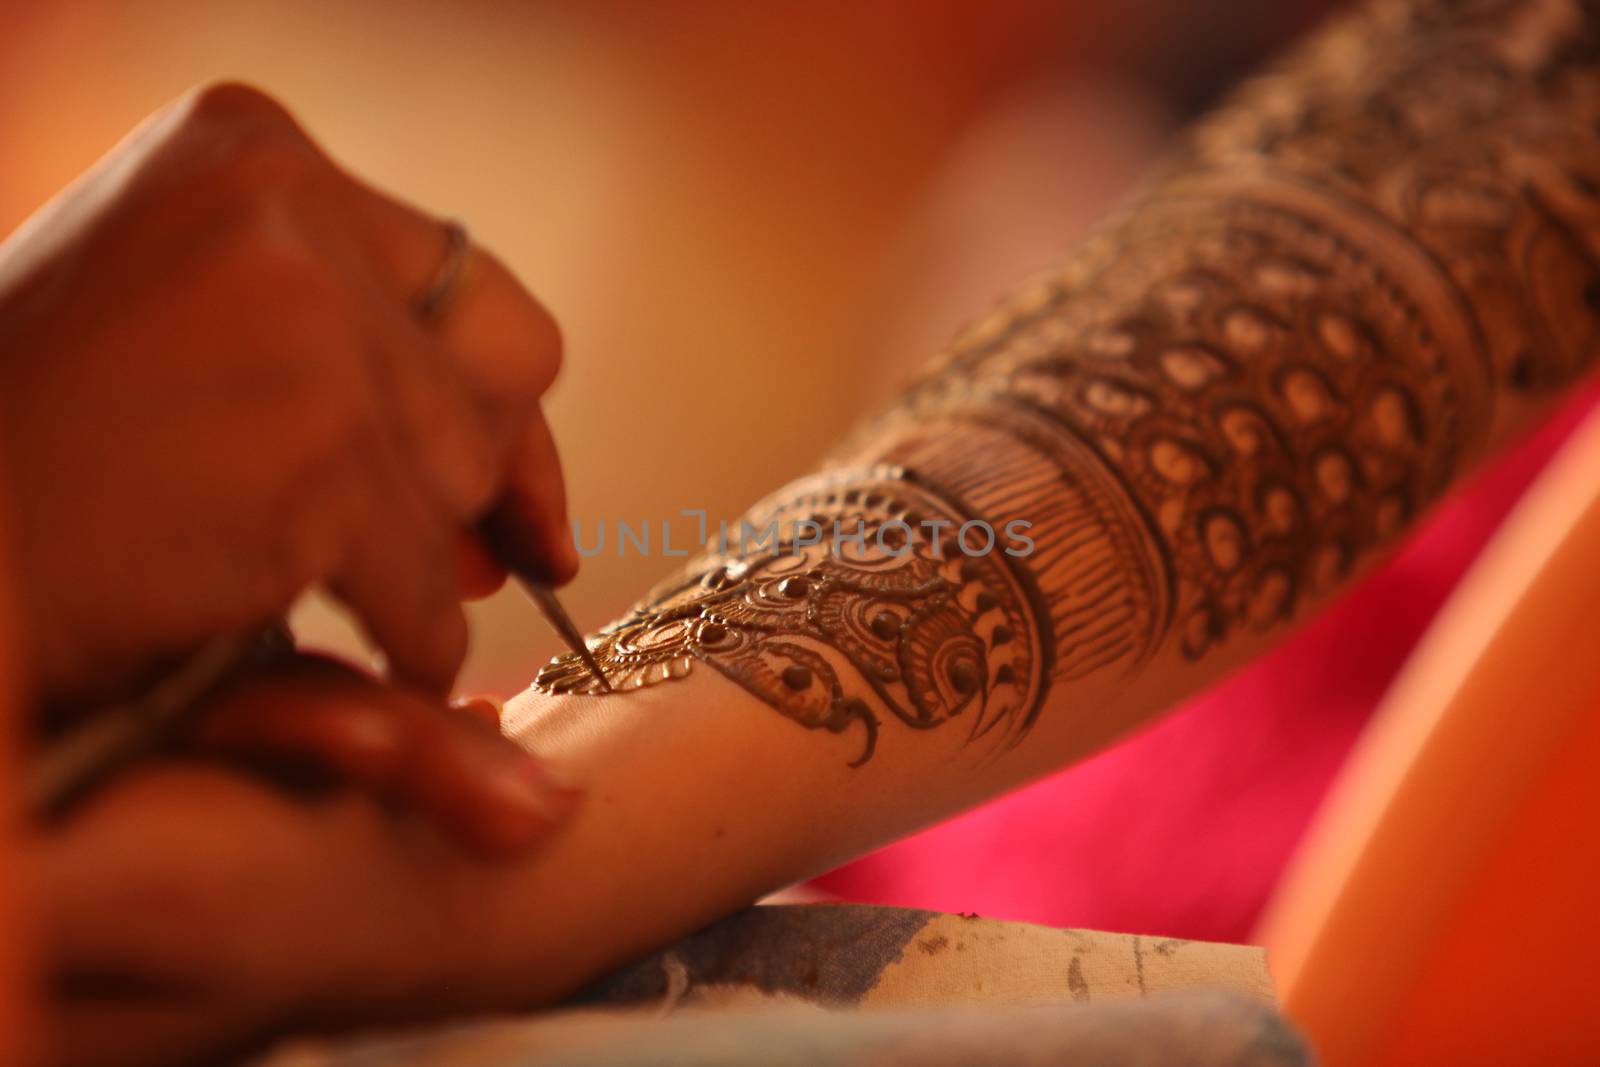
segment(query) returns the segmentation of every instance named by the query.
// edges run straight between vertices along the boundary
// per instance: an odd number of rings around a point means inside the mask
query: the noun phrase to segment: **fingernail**
[[[573,540],[564,527],[562,535],[557,537],[553,542],[548,565],[553,572],[551,576],[555,584],[564,584],[572,579],[580,569],[581,557]]]
[[[507,764],[496,776],[495,782],[498,793],[513,805],[548,822],[557,823],[567,819],[581,800],[583,791],[554,782],[540,761],[529,758],[518,758]]]
[[[389,717],[375,714],[354,714],[335,721],[334,728],[339,732],[340,738],[351,750],[370,756],[386,756],[399,750],[402,742],[393,720]]]
[[[491,694],[480,694],[455,700],[450,703],[450,709],[476,717],[499,729],[504,708],[504,703],[502,699]]]

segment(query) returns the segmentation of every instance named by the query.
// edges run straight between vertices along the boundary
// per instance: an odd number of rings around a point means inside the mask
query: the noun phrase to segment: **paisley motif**
[[[872,757],[883,711],[911,727],[926,730],[960,719],[970,736],[1018,740],[1032,722],[1043,689],[1036,623],[1002,540],[982,555],[969,555],[954,532],[968,519],[900,468],[882,467],[837,472],[797,483],[753,508],[739,529],[751,532],[742,545],[735,529],[589,642],[614,689],[625,692],[687,675],[696,661],[704,661],[804,727],[841,733],[859,725],[865,737],[855,765]],[[543,667],[534,684],[549,692],[594,694],[600,690],[581,663],[569,653]]]

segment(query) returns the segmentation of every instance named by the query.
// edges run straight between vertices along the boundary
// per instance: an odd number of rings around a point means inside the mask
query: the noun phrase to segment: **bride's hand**
[[[440,709],[328,662],[300,659],[224,693],[207,711],[195,744],[207,754],[150,765],[115,781],[63,821],[36,831],[33,843],[44,923],[52,1063],[78,1065],[186,1062],[243,1048],[284,1026],[315,1028],[380,1017],[402,1005],[411,1014],[450,1007],[450,960],[460,955],[451,932],[462,930],[475,903],[474,884],[493,880],[502,865],[484,854],[524,856],[558,828],[575,795],[539,782],[539,767],[487,724],[462,711]],[[217,761],[214,755],[243,751],[253,765],[281,744],[292,760],[296,785]],[[307,756],[319,754],[323,775],[306,776]]]

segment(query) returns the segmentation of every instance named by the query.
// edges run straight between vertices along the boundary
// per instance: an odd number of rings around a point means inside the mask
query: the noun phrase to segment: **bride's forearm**
[[[1600,347],[1600,70],[1594,7],[1567,0],[1492,5],[1383,4],[1331,29],[1189,133],[1176,155],[1118,218],[952,346],[895,405],[839,448],[823,473],[777,492],[595,642],[619,693],[598,696],[577,663],[557,661],[513,711],[517,735],[596,788],[590,807],[543,867],[583,872],[581,884],[525,883],[549,912],[573,980],[775,886],[1087,752],[1275,640],[1378,557],[1464,471],[1591,365]]]

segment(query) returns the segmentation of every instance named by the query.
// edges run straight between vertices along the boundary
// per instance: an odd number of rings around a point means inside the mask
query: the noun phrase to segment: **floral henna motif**
[[[805,479],[756,506],[739,529],[692,563],[590,642],[613,687],[624,692],[686,675],[701,660],[806,728],[842,733],[859,725],[866,736],[856,766],[873,756],[883,709],[909,727],[927,730],[960,719],[972,740],[990,735],[1010,744],[1021,738],[1037,715],[1045,669],[1035,635],[1040,631],[1023,578],[999,541],[981,555],[968,555],[957,532],[967,519],[900,468],[879,467]],[[535,686],[557,693],[596,693],[598,686],[570,653],[541,669]]]

